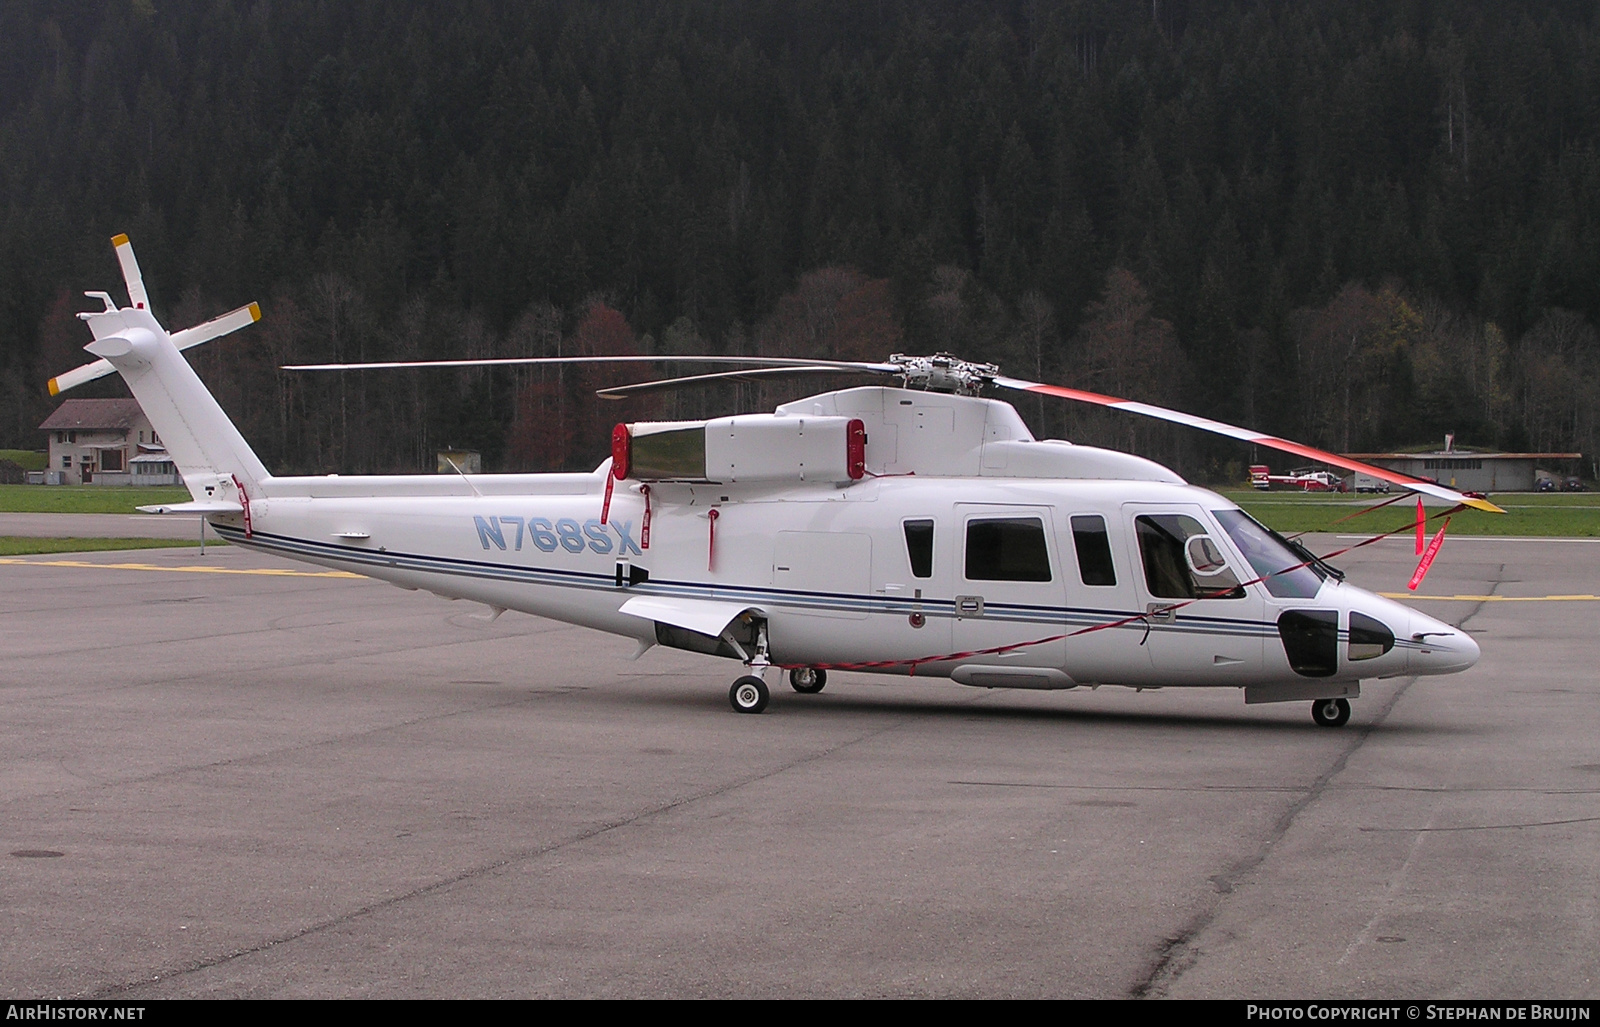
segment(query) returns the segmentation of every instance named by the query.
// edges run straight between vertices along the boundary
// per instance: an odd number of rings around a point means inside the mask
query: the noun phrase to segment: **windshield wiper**
[[[1326,575],[1343,582],[1346,577],[1345,572],[1333,566],[1320,557],[1313,553],[1302,543],[1296,539],[1283,538],[1280,534],[1279,540],[1285,543],[1297,555],[1303,560]]]

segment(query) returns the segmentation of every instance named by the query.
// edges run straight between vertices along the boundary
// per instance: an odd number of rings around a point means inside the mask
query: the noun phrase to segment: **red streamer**
[[[1423,580],[1442,546],[1450,518],[1447,516],[1427,548],[1419,563],[1417,568],[1408,585],[1408,590],[1415,591]]]
[[[247,538],[253,537],[253,532],[250,505],[250,499],[246,490],[236,475],[231,475],[232,479],[237,491],[242,508],[245,533]]]

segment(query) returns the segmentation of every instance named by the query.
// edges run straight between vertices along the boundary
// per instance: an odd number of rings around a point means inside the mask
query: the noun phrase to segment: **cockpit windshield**
[[[1277,533],[1261,524],[1241,509],[1211,511],[1218,521],[1263,581],[1271,595],[1281,598],[1311,598],[1317,594],[1326,575],[1314,564],[1302,566],[1305,562]]]

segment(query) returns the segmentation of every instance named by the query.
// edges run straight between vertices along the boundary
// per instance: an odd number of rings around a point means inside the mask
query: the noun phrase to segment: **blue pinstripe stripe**
[[[394,552],[375,552],[258,531],[247,539],[243,530],[226,525],[212,525],[219,535],[231,544],[294,556],[311,556],[359,567],[392,568],[595,591],[616,592],[614,576],[597,572],[521,567],[455,558]],[[956,617],[954,599],[884,599],[854,595],[654,579],[629,589],[632,593],[695,599],[730,599],[841,612],[907,615],[919,609],[925,616],[949,619]],[[1017,624],[1034,623],[1059,628],[1090,627],[1133,616],[1131,611],[1041,606],[1009,603],[987,603],[983,619]],[[1151,624],[1151,631],[1173,636],[1278,637],[1277,623],[1189,615],[1174,624]],[[1421,644],[1397,637],[1396,648],[1422,648]],[[1348,630],[1339,631],[1340,642],[1348,642]],[[1129,629],[1144,631],[1144,623],[1132,623]]]

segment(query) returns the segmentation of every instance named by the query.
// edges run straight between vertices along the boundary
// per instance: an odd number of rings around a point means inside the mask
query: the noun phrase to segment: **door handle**
[[[1175,622],[1177,612],[1171,603],[1147,602],[1147,617],[1153,623],[1170,624]]]
[[[982,596],[959,595],[955,597],[957,619],[976,618],[982,618],[984,614],[984,600]]]

